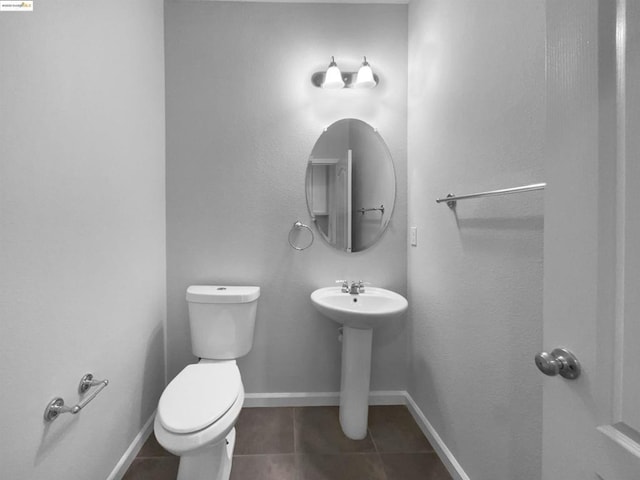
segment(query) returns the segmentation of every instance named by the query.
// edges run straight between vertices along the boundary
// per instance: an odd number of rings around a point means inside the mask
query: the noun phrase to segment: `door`
[[[353,243],[353,185],[353,153],[352,149],[348,149],[347,154],[346,176],[345,180],[346,200],[346,226],[345,224],[347,242],[346,247],[346,252],[351,252]]]
[[[330,213],[330,221],[334,231],[332,244],[341,251],[352,252],[352,150],[348,148],[333,169],[332,172],[330,188],[331,192]]]
[[[546,163],[547,189],[545,194],[544,279],[544,350],[564,347],[573,352],[581,363],[582,373],[578,379],[567,380],[559,376],[544,378],[543,479],[584,480],[640,480],[640,0],[547,0],[547,103],[548,145]]]

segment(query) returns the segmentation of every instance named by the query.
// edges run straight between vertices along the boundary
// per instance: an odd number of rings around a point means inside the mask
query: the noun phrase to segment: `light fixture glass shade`
[[[341,73],[335,62],[334,57],[332,57],[332,60],[326,72],[324,81],[322,87],[326,89],[342,89],[345,85]]]
[[[372,88],[376,86],[376,82],[371,68],[365,57],[364,56],[364,61],[357,74],[355,85],[356,88]]]

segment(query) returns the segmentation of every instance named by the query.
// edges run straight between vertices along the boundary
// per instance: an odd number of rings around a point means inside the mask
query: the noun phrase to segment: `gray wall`
[[[436,205],[434,199],[450,192],[463,193],[522,185],[544,181],[543,162],[545,115],[545,15],[543,2],[532,0],[515,2],[508,0],[426,0],[409,5],[409,114],[408,118],[409,226],[418,226],[419,245],[408,250],[408,289],[411,324],[411,357],[410,393],[473,480],[515,479],[532,480],[540,479],[542,381],[531,360],[541,347],[543,192],[458,202],[457,215],[444,204]]]
[[[94,2],[61,0],[35,3],[34,13],[0,13],[0,400],[4,408],[0,418],[2,479],[105,479],[156,406],[164,380],[164,352],[163,325],[166,317],[165,258],[164,112],[162,3],[151,0]],[[45,406],[55,396],[63,396],[67,404],[77,403],[79,378],[88,371],[112,383],[77,416],[66,414],[47,426],[42,419]]]
[[[167,193],[168,341],[169,379],[194,360],[190,350],[185,290],[189,284],[256,284],[262,287],[253,350],[239,362],[247,392],[326,392],[339,390],[340,345],[337,341],[337,325],[315,312],[308,297],[315,288],[334,284],[335,279],[361,279],[401,292],[406,293],[406,126],[407,6],[388,6],[232,3],[206,2],[166,3]],[[345,116],[359,118],[376,126],[388,145],[396,163],[399,184],[396,213],[382,241],[370,250],[352,255],[331,250],[319,237],[310,249],[298,253],[287,244],[288,231],[297,219],[309,223],[304,189],[307,158],[324,127]],[[372,389],[404,389],[406,385],[407,347],[404,324],[390,330],[375,332]],[[328,91],[311,86],[311,73],[326,69],[332,54],[343,70],[357,70],[364,54],[382,79],[377,89]]]

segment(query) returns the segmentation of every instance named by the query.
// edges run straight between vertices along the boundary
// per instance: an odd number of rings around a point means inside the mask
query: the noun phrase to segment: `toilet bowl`
[[[154,424],[154,429],[157,440],[167,451],[181,457],[178,475],[178,480],[190,480],[202,478],[221,480],[228,478],[231,466],[235,436],[234,426],[244,402],[244,391],[235,360],[219,362],[204,360],[197,364],[188,366],[174,378],[162,394]]]
[[[257,300],[260,293],[259,287],[191,286],[187,291],[192,339],[192,352],[200,358],[199,363],[186,366],[169,384],[161,395],[154,423],[154,431],[159,444],[168,451],[180,457],[177,480],[229,480],[235,439],[234,426],[244,403],[244,388],[235,359],[248,353],[252,345]]]

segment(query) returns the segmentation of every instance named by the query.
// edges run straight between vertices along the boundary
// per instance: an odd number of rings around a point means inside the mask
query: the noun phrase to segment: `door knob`
[[[580,364],[576,357],[568,350],[563,348],[556,348],[551,353],[545,352],[538,353],[535,357],[535,363],[539,370],[546,375],[551,376],[555,376],[559,374],[566,379],[574,379],[578,378],[581,372]]]

